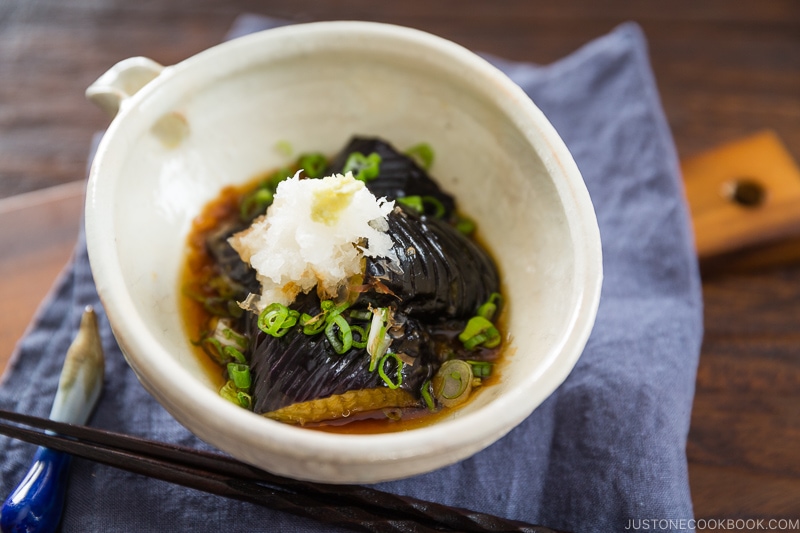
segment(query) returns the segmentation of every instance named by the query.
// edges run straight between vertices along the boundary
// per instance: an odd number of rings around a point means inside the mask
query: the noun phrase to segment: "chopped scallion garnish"
[[[242,364],[246,363],[246,359],[242,352],[232,346],[228,345],[223,347],[222,352],[228,360],[235,361]]]
[[[268,206],[273,202],[274,196],[273,191],[268,188],[259,188],[244,197],[240,205],[240,217],[242,221],[248,221],[265,212]]]
[[[470,219],[461,215],[457,215],[457,220],[455,224],[456,229],[463,234],[468,236],[475,232],[476,226],[474,222]]]
[[[479,361],[467,360],[467,363],[471,365],[473,374],[475,377],[482,378],[486,378],[490,377],[492,373],[493,365],[491,362],[483,361]]]
[[[238,402],[240,406],[246,409],[252,409],[252,399],[251,395],[245,392],[241,391],[237,391],[236,396]]]
[[[222,351],[223,347],[219,340],[213,337],[208,336],[200,339],[199,344],[205,353],[211,357],[216,363],[221,365],[224,363]]]
[[[292,145],[289,141],[285,140],[280,140],[275,143],[275,150],[280,154],[284,156],[289,157],[292,155],[293,149]]]
[[[430,168],[434,159],[434,152],[430,145],[426,143],[420,143],[406,150],[406,155],[413,158],[422,168],[426,170]]]
[[[281,337],[287,333],[297,322],[300,315],[298,311],[290,309],[285,305],[275,302],[266,307],[260,314],[258,320],[258,327],[264,332],[274,337]]]
[[[322,178],[327,170],[328,162],[327,158],[323,155],[319,153],[310,153],[301,155],[296,166],[304,170],[305,175],[310,178]]]
[[[468,398],[472,388],[473,375],[471,365],[460,359],[452,359],[444,363],[437,372],[432,381],[432,387],[434,395],[438,401],[447,407],[457,405],[463,402]]]
[[[198,342],[202,349],[219,365],[223,366],[229,362],[240,359],[240,362],[245,362],[244,356],[242,355],[240,350],[246,350],[248,346],[248,342],[246,338],[233,330],[228,326],[229,322],[225,319],[213,319],[217,322],[214,331],[203,336]]]
[[[390,389],[397,389],[402,384],[403,380],[402,370],[404,363],[397,354],[390,352],[386,352],[378,365],[378,371],[379,375],[384,381]],[[397,381],[392,381],[385,372],[385,364],[389,358],[393,358],[395,361],[397,366],[396,375]]]
[[[471,350],[480,345],[490,348],[495,347],[500,344],[501,338],[499,331],[492,323],[492,322],[481,316],[474,316],[468,322],[465,328],[458,336],[466,349]]]
[[[367,156],[359,152],[353,152],[348,157],[343,168],[342,173],[352,172],[355,179],[366,182],[376,178],[380,171],[381,156],[375,152],[371,153]]]
[[[272,187],[273,190],[277,189],[278,184],[292,176],[294,174],[290,168],[286,167],[282,167],[271,174],[266,182]]]
[[[314,316],[304,313],[300,316],[299,322],[302,327],[303,325],[303,333],[307,335],[315,335],[324,331],[326,324],[324,312]]]
[[[329,318],[326,325],[325,332],[327,338],[336,353],[343,354],[350,350],[353,344],[353,339],[351,327],[345,319],[339,313]]]
[[[446,211],[445,207],[440,200],[433,196],[426,195],[421,198],[423,206],[427,204],[433,206],[433,211],[432,215],[436,218],[441,218],[445,215]]]
[[[229,401],[241,407],[248,409],[252,408],[252,397],[245,391],[238,389],[232,379],[227,381],[219,391],[220,396]]]
[[[495,292],[490,295],[489,300],[483,304],[478,308],[477,315],[485,318],[488,320],[492,320],[496,312],[499,301],[501,297],[500,293]]]
[[[238,405],[239,404],[238,400],[236,396],[237,390],[233,381],[234,380],[228,380],[221,388],[219,391],[220,396]]]
[[[237,318],[241,316],[243,312],[235,300],[219,297],[209,297],[204,300],[203,305],[204,309],[213,315],[221,317],[230,317]]]
[[[490,348],[495,347],[500,344],[501,340],[500,332],[491,321],[496,313],[501,296],[498,292],[494,292],[490,296],[488,300],[478,308],[476,316],[472,317],[458,337],[461,341],[466,349],[471,350],[480,345]]]
[[[429,411],[435,411],[436,408],[434,399],[433,399],[431,391],[431,380],[427,379],[422,385],[420,392],[423,400],[425,404]]]
[[[366,347],[367,343],[367,334],[365,330],[361,327],[356,325],[350,325],[351,332],[358,334],[358,338],[353,334],[352,341],[352,346],[359,349]]]
[[[422,201],[422,197],[415,195],[409,195],[411,196],[398,197],[395,201],[400,204],[413,210],[419,214],[424,214],[424,206]]]
[[[355,320],[370,321],[372,318],[372,314],[369,310],[361,309],[354,309],[349,312],[349,317]]]
[[[437,218],[441,218],[446,214],[446,209],[440,200],[433,196],[428,196],[408,195],[410,196],[399,197],[394,200],[398,203],[413,210],[420,215],[424,214],[428,214]],[[426,210],[426,206],[430,206],[430,208]]]
[[[391,338],[388,333],[391,320],[391,311],[388,307],[372,309],[373,315],[367,341],[367,351],[371,358],[370,363],[369,370],[374,371],[378,362],[387,352],[388,348],[391,343]]]
[[[241,363],[229,363],[227,366],[228,375],[234,383],[237,389],[248,391],[251,385],[251,378],[249,366]]]

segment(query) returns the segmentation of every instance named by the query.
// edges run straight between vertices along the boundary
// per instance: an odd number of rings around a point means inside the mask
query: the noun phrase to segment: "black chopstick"
[[[104,447],[59,436],[54,436],[23,428],[0,424],[0,432],[16,438],[129,471],[218,495],[250,502],[313,519],[330,524],[368,532],[382,531],[391,532],[409,531],[428,532],[437,530],[416,524],[380,517],[358,508],[328,506],[314,499],[278,490],[246,480],[237,480],[209,472],[119,450]]]
[[[359,531],[414,532],[437,531],[549,533],[556,530],[486,514],[396,495],[361,486],[319,484],[294,480],[271,474],[226,456],[88,427],[62,423],[0,409],[0,419],[59,433],[54,435],[6,424],[0,422],[0,433],[35,444],[44,446],[125,470],[211,493],[242,500]]]

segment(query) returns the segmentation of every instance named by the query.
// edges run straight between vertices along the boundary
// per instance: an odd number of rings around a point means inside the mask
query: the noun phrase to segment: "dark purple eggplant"
[[[221,273],[228,281],[229,285],[243,298],[250,292],[258,294],[261,290],[260,285],[256,278],[255,270],[248,264],[244,262],[228,242],[228,238],[234,234],[247,228],[249,226],[239,223],[225,225],[208,236],[206,240],[206,249],[213,258]]]
[[[370,357],[365,348],[353,348],[343,354],[337,354],[331,346],[324,333],[307,336],[299,325],[282,337],[272,337],[257,329],[257,315],[250,314],[248,330],[251,335],[250,363],[253,385],[254,411],[259,414],[272,411],[292,404],[343,393],[350,390],[378,388],[386,386],[378,371],[369,371]],[[428,332],[418,321],[397,317],[396,321],[403,328],[390,348],[393,352],[406,354],[413,364],[404,364],[401,371],[403,377],[401,387],[418,398],[422,383],[433,375],[439,366]],[[320,311],[319,301],[313,293],[299,297],[292,308],[313,315]],[[396,372],[395,361],[390,358],[386,365],[385,374],[394,376]]]
[[[367,258],[365,282],[369,284],[381,283],[390,290],[390,295],[372,292],[363,296],[375,305],[384,306],[394,302],[399,309],[410,316],[440,319],[449,318],[468,318],[495,292],[499,292],[499,277],[494,262],[484,250],[448,223],[434,217],[420,216],[411,209],[395,209],[388,217],[389,233],[392,237],[400,268],[394,268],[383,259]]]
[[[380,169],[377,177],[366,182],[367,188],[378,198],[385,197],[391,200],[407,196],[430,196],[437,199],[444,208],[444,217],[448,219],[455,210],[455,202],[452,196],[442,190],[434,180],[410,157],[398,151],[388,143],[377,138],[354,137],[342,151],[334,158],[329,167],[329,174],[342,172],[349,156],[353,153],[357,152],[367,156],[372,153],[377,153],[381,158]]]

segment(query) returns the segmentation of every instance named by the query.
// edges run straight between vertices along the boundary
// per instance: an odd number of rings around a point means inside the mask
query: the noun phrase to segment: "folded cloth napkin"
[[[676,156],[648,62],[645,41],[638,26],[629,22],[556,63],[544,67],[489,58],[522,87],[550,119],[577,160],[596,208],[603,241],[605,280],[596,325],[584,353],[566,382],[526,420],[491,447],[459,463],[422,476],[377,485],[385,490],[571,531],[604,533],[631,528],[629,520],[692,518],[685,451],[702,329],[700,284]],[[91,303],[99,311],[107,362],[105,391],[91,422],[93,426],[185,445],[209,448],[184,429],[142,388],[116,346],[95,290],[82,235],[72,260],[19,345],[0,389],[0,407],[45,416],[52,402],[65,351],[75,333],[83,307]],[[309,520],[191,490],[81,460],[74,461],[62,531],[127,531],[320,531],[322,526]],[[32,456],[33,446],[2,438],[1,490],[6,495],[21,478]],[[239,34],[275,25],[269,18],[245,17],[232,30]]]

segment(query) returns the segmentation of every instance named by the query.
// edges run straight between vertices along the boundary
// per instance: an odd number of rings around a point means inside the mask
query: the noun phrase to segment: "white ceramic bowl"
[[[551,125],[519,87],[482,59],[454,43],[413,29],[363,22],[323,22],[273,29],[220,45],[167,68],[137,57],[116,65],[86,91],[89,97],[116,115],[99,146],[91,170],[86,209],[86,231],[89,254],[97,288],[122,351],[143,385],[177,420],[202,439],[244,461],[281,475],[325,482],[374,482],[410,476],[454,463],[490,445],[526,418],[568,375],[583,350],[595,318],[601,286],[601,244],[593,207],[575,162]],[[334,154],[353,134],[381,136],[402,149],[423,141],[435,148],[436,160],[430,174],[457,197],[461,210],[473,217],[500,267],[507,306],[508,349],[498,384],[481,390],[476,399],[441,422],[405,432],[370,435],[337,435],[297,428],[262,418],[221,399],[195,357],[179,316],[179,271],[187,231],[202,205],[228,184],[242,183],[291,159],[272,148],[280,141],[288,141],[297,153],[310,150]]]

